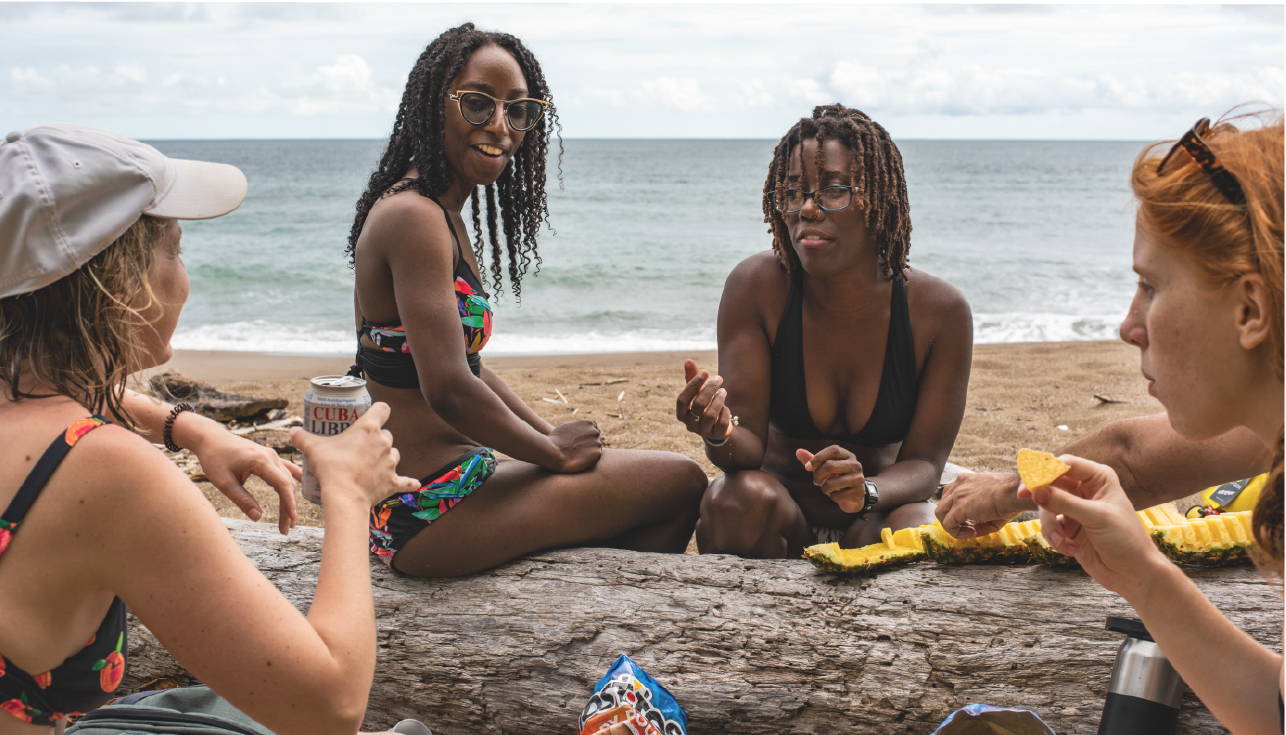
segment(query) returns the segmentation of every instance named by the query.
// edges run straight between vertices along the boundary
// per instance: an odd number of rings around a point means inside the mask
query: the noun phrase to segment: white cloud
[[[147,76],[146,70],[141,66],[137,64],[118,64],[113,71],[113,81],[118,84],[125,83],[142,84],[146,82]]]
[[[20,87],[47,88],[51,86],[51,82],[32,67],[11,67],[10,74],[12,81]]]
[[[699,81],[692,78],[660,77],[642,81],[640,85],[643,100],[648,101],[659,107],[669,107],[689,112],[705,109],[712,100],[702,92]]]
[[[790,99],[799,100],[809,105],[827,104],[834,101],[833,95],[826,91],[819,82],[813,79],[804,78],[792,80],[786,84],[786,97]]]
[[[371,66],[360,55],[348,53],[337,56],[332,64],[318,66],[314,72],[287,80],[279,93],[283,106],[293,114],[303,116],[351,113],[356,106],[391,112],[396,110],[401,93],[377,84]]]
[[[773,96],[768,90],[767,86],[762,79],[756,77],[742,82],[740,86],[740,96],[739,100],[742,106],[754,109],[771,107],[775,101]]]
[[[845,99],[850,100],[849,105],[876,107],[884,104],[887,77],[874,68],[853,61],[841,61],[835,67],[829,76],[829,86],[834,90],[840,92]]]

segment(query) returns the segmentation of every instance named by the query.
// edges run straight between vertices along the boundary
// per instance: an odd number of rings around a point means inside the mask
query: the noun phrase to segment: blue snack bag
[[[580,732],[590,735],[606,725],[616,723],[628,723],[637,735],[686,735],[687,715],[670,692],[657,682],[631,659],[622,653],[613,663],[606,674],[596,682],[593,692],[579,719]]]
[[[1026,710],[991,706],[982,704],[970,704],[955,711],[934,731],[933,735],[1054,735],[1053,731],[1034,713]]]

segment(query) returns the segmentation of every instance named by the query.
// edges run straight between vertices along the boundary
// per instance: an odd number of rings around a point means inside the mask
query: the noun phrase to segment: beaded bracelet
[[[172,434],[175,421],[179,414],[185,411],[193,411],[194,409],[192,405],[186,402],[178,402],[173,406],[164,423],[163,434],[163,442],[166,449],[172,452],[177,452],[184,449],[174,442]]]

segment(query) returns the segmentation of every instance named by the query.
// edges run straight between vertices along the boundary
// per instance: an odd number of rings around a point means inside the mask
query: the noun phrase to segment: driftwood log
[[[478,576],[444,581],[400,578],[374,563],[380,658],[368,710],[368,728],[386,727],[402,717],[420,716],[439,735],[498,733],[571,735],[591,687],[617,654],[626,652],[670,689],[690,714],[690,735],[928,733],[955,708],[974,702],[1025,708],[1038,712],[1061,735],[1095,732],[1120,636],[1103,629],[1106,615],[1131,613],[1124,603],[1079,571],[1024,567],[914,565],[859,582],[818,573],[806,562],[745,560],[733,557],[642,554],[600,548],[543,552]],[[311,600],[319,556],[321,529],[298,528],[286,539],[267,526],[229,519],[226,523],[244,551],[301,610]],[[1265,645],[1280,648],[1281,589],[1249,568],[1192,570],[1191,577],[1231,619]],[[148,632],[135,623],[130,646],[130,683],[184,675]],[[1189,694],[1180,721],[1180,733],[1224,733],[1212,715]]]
[[[272,411],[285,408],[289,402],[283,398],[265,398],[226,393],[202,382],[186,378],[174,372],[165,372],[149,378],[149,385],[153,394],[165,401],[185,401],[192,404],[198,413],[220,422],[245,421],[266,417]]]

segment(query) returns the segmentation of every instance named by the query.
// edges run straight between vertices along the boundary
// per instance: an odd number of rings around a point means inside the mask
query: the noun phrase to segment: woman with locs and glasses
[[[712,482],[703,499],[696,535],[700,550],[754,557],[797,557],[806,545],[834,540],[850,548],[875,542],[884,526],[896,529],[934,521],[930,502],[962,419],[971,358],[972,324],[968,303],[953,286],[907,264],[911,226],[901,155],[886,131],[862,112],[838,104],[819,107],[791,128],[776,146],[763,190],[763,213],[772,235],[772,249],[738,263],[727,279],[718,316],[719,375],[711,376],[690,360],[684,364],[688,382],[676,401],[677,418],[705,441],[707,457],[727,473]]]
[[[411,72],[387,148],[358,205],[348,249],[356,271],[357,369],[366,376],[372,397],[393,407],[388,426],[401,453],[400,473],[423,479],[419,490],[391,495],[372,507],[370,527],[371,551],[398,571],[419,576],[455,576],[481,571],[535,550],[574,545],[600,545],[647,551],[682,552],[689,543],[706,477],[696,462],[672,453],[605,449],[599,426],[583,419],[555,426],[543,419],[478,359],[492,329],[492,307],[477,265],[489,241],[491,288],[498,292],[504,263],[515,295],[531,260],[539,261],[535,234],[548,215],[544,188],[546,156],[556,115],[539,63],[519,39],[507,34],[481,31],[468,23],[448,30],[428,45]],[[474,248],[466,247],[461,210],[471,201]],[[486,201],[487,227],[481,223],[481,199]]]
[[[1251,517],[1261,569],[1279,578],[1282,573],[1283,515],[1283,123],[1277,115],[1266,125],[1198,122],[1177,143],[1145,147],[1134,163],[1130,184],[1139,203],[1132,260],[1139,284],[1119,332],[1122,339],[1140,350],[1141,368],[1150,392],[1164,406],[1172,432],[1189,445],[1215,441],[1236,429],[1254,433],[1269,461],[1270,475]],[[1042,531],[1054,549],[1073,556],[1090,575],[1129,602],[1182,678],[1226,728],[1235,733],[1281,733],[1283,657],[1235,627],[1148,538],[1113,467],[1076,456],[1062,456],[1072,468],[1048,487],[1020,488],[1019,494],[1040,507]],[[1166,453],[1158,448],[1137,459],[1150,466],[1164,462]],[[1263,463],[1246,466],[1246,475],[1263,471]]]

